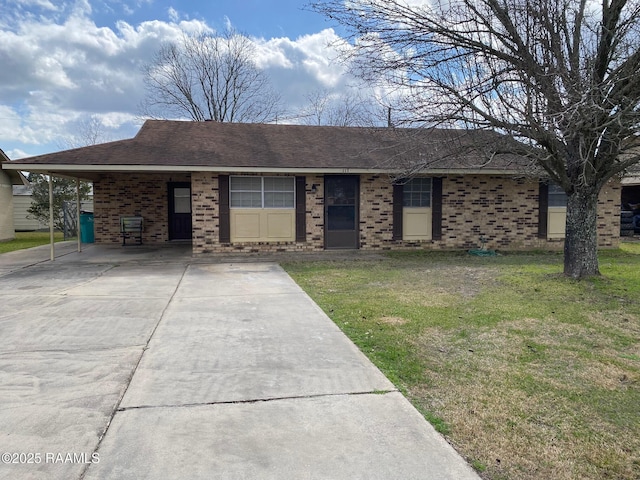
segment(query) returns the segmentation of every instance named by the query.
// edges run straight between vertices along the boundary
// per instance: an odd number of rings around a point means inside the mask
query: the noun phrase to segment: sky
[[[251,38],[259,53],[258,64],[267,74],[285,102],[286,110],[293,118],[308,102],[308,95],[321,91],[347,95],[357,82],[346,73],[346,67],[335,60],[337,52],[329,44],[340,40],[336,28],[322,16],[308,9],[306,0],[0,0],[0,147],[12,160],[62,150],[77,142],[78,132],[92,119],[101,123],[101,140],[114,140],[134,137],[143,122],[139,106],[144,97],[142,66],[149,62],[162,43],[179,39],[183,34],[201,31],[218,32],[229,26]]]

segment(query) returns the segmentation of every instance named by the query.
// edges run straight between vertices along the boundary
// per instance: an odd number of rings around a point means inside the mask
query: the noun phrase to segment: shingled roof
[[[491,132],[437,129],[404,129],[313,126],[148,120],[134,138],[27,158],[11,162],[11,169],[68,173],[111,171],[246,171],[267,172],[290,171],[329,173],[349,172],[354,173],[402,171],[420,165],[420,169],[430,172],[447,172],[454,171],[492,173],[521,171],[526,162],[521,158],[509,153],[495,154],[495,148],[503,138]]]

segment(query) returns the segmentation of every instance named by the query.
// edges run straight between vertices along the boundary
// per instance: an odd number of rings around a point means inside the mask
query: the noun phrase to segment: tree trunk
[[[598,262],[597,217],[598,191],[593,189],[583,189],[578,188],[567,198],[567,215],[564,254],[564,274],[575,279],[579,279],[600,274]]]

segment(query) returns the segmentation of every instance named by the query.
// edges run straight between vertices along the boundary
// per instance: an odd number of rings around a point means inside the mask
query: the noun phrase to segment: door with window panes
[[[191,187],[190,183],[184,183],[169,183],[168,188],[169,214],[169,240],[188,240],[192,238],[191,192]]]

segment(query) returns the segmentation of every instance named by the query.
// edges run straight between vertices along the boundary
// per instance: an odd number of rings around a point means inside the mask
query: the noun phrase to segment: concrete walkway
[[[64,255],[56,260],[18,269],[15,255],[6,269],[0,254],[0,440],[0,478],[41,479],[405,479],[478,480],[477,475],[276,263],[212,263],[193,259],[182,249],[104,249],[92,247],[83,252]]]
[[[50,261],[50,246],[49,244],[36,247],[0,254],[0,275],[48,261]],[[56,242],[54,250],[56,259],[71,253],[77,253],[77,241],[65,241],[63,242]]]

